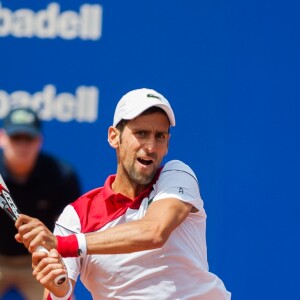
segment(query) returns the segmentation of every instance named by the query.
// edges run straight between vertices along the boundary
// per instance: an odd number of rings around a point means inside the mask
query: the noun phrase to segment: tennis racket
[[[4,210],[7,213],[11,220],[15,222],[19,216],[20,212],[21,213],[13,199],[1,175],[0,176],[0,208]],[[65,282],[66,279],[66,275],[60,275],[56,277],[54,281],[56,285],[60,285]],[[49,253],[49,252],[46,248],[42,246],[38,246],[36,250],[44,252]]]

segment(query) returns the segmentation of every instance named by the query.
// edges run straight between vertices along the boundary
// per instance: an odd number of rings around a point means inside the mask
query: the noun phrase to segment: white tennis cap
[[[143,89],[139,89],[133,90],[124,95],[120,100],[117,105],[114,116],[113,126],[116,126],[122,119],[127,120],[131,120],[137,117],[149,108],[154,107],[158,107],[164,110],[168,117],[170,122],[170,126],[175,126],[175,118],[174,113],[168,101],[164,96],[152,89],[141,88]]]

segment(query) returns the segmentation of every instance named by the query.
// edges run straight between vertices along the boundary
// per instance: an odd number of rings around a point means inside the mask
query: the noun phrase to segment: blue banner
[[[180,159],[191,165],[198,177],[208,217],[207,229],[208,255],[211,270],[220,276],[235,299],[249,300],[258,299],[294,299],[296,294],[299,245],[299,218],[297,214],[300,207],[298,192],[299,180],[299,66],[299,13],[300,5],[298,1],[224,1],[166,0],[92,1],[1,0],[0,12],[0,116],[1,120],[12,107],[27,106],[36,109],[43,120],[45,139],[43,149],[71,162],[79,173],[85,191],[102,185],[106,177],[116,171],[115,151],[107,144],[107,128],[111,125],[115,106],[122,95],[132,89],[146,87],[159,91],[172,103],[176,116],[177,125],[171,132],[170,150],[167,159]],[[76,291],[78,299],[89,299],[83,286],[79,286]]]

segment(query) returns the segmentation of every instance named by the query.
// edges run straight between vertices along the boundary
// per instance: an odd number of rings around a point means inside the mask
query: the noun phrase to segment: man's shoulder
[[[178,176],[176,175],[180,173],[184,173],[190,176],[195,180],[198,182],[197,177],[195,173],[191,167],[187,164],[183,162],[180,160],[171,160],[167,162],[166,162],[164,166],[162,167],[159,178],[163,177],[166,178],[170,175]]]
[[[81,224],[81,232],[92,232],[98,230],[104,226],[113,219],[112,217],[114,212],[111,208],[110,203],[107,203],[103,197],[103,187],[99,187],[92,190],[84,194],[71,204],[79,219]]]
[[[82,195],[80,196],[78,200],[75,201],[86,201],[88,199],[93,199],[98,196],[102,194],[101,193],[104,187],[102,186],[100,187],[98,187],[90,190],[86,192]]]
[[[72,203],[71,204],[75,209],[75,210],[79,209],[79,210],[84,206],[90,206],[92,202],[100,199],[101,197],[101,193],[103,189],[103,187],[98,187],[87,192],[82,195],[76,200]]]
[[[166,162],[163,167],[161,171],[161,173],[172,170],[190,171],[192,171],[193,172],[190,166],[180,160],[171,160],[167,162]]]

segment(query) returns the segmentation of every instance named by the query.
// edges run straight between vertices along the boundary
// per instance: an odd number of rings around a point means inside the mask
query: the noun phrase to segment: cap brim
[[[157,103],[150,103],[147,107],[147,105],[142,108],[137,107],[133,110],[132,110],[124,116],[123,115],[123,119],[127,120],[131,120],[137,117],[143,113],[143,112],[152,107],[158,107],[165,111],[165,112],[167,115],[171,126],[175,126],[175,118],[174,114],[170,108],[166,105],[159,102]]]
[[[38,129],[30,127],[24,126],[20,126],[14,125],[16,126],[10,126],[10,127],[5,129],[6,133],[10,136],[18,135],[22,134],[27,135],[33,137],[38,137],[36,136],[40,135],[40,131]]]

